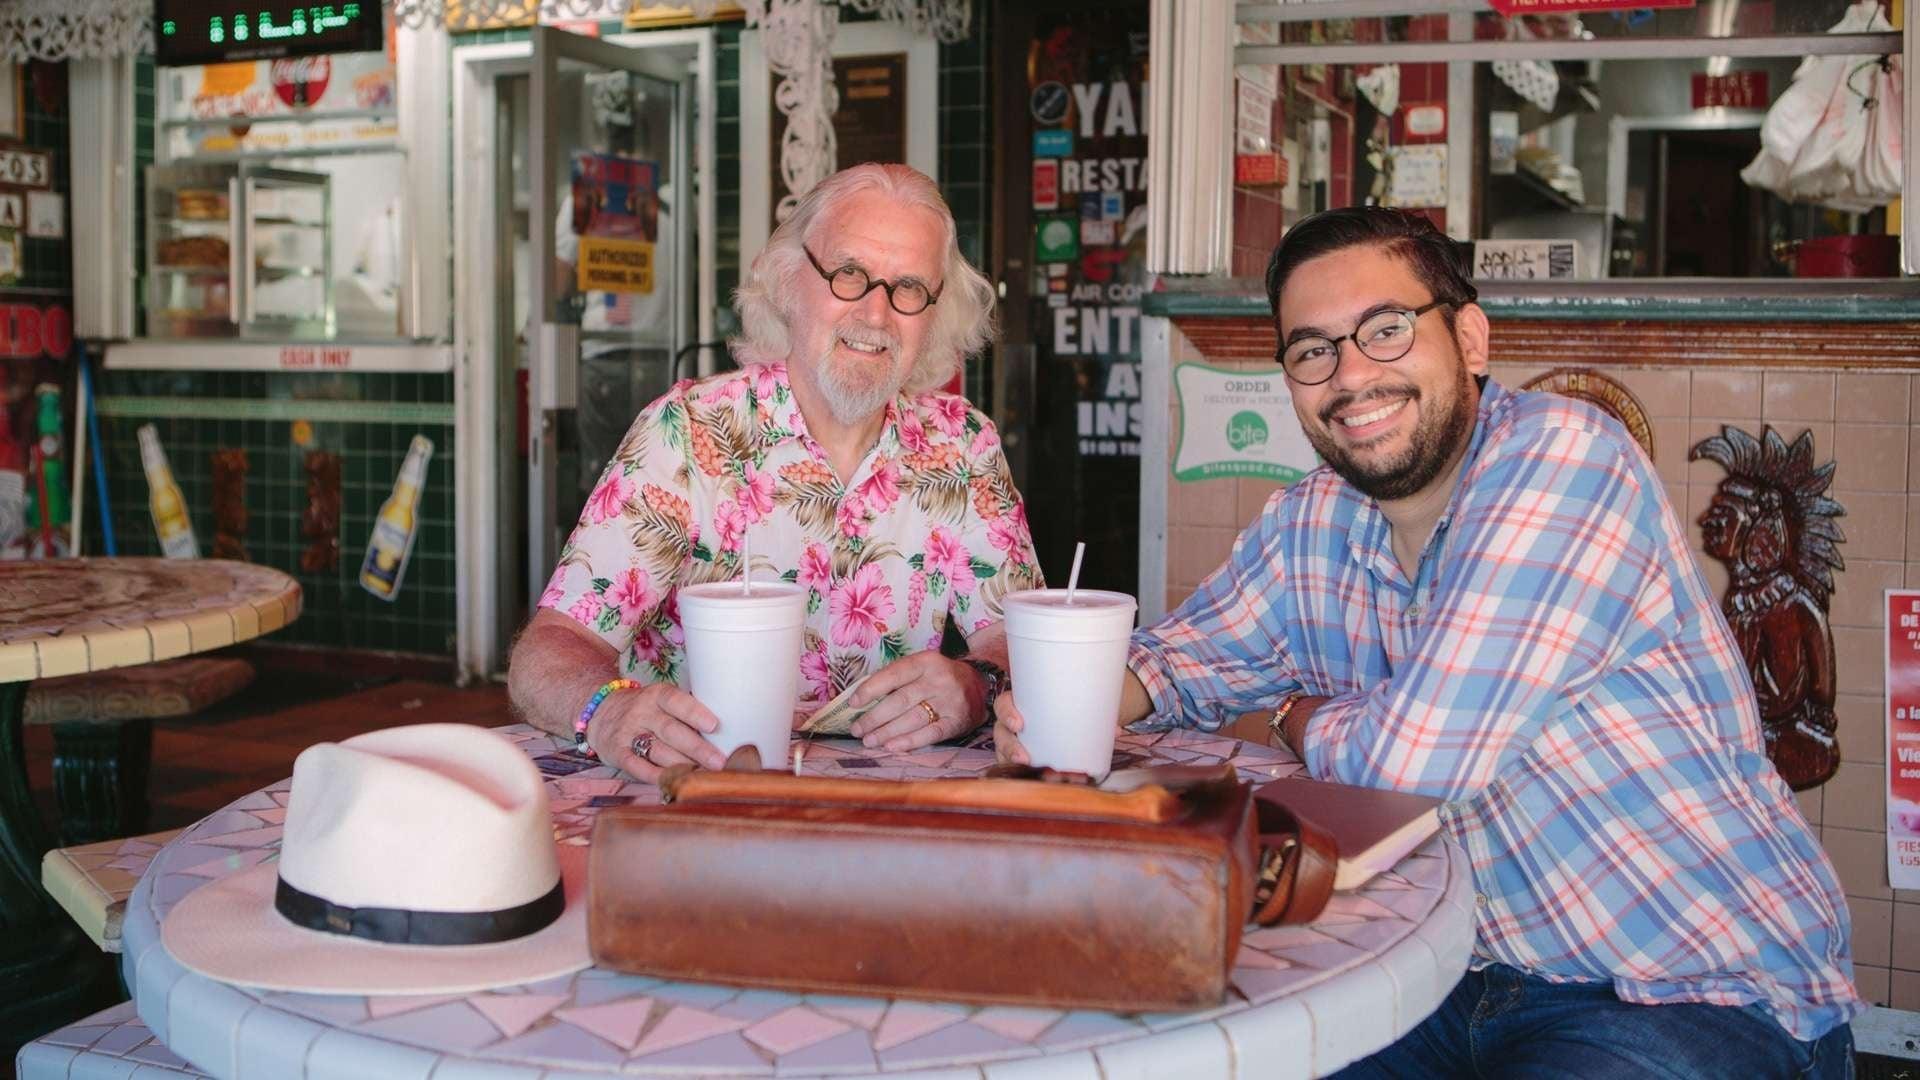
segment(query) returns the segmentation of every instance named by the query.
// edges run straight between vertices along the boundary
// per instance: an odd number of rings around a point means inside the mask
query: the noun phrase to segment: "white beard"
[[[912,370],[912,363],[900,363],[898,338],[878,331],[863,331],[855,326],[837,330],[825,353],[812,366],[814,383],[835,421],[848,426],[859,424],[882,410],[899,393],[905,382],[905,373]],[[885,345],[894,367],[884,372],[876,371],[871,363],[852,361],[836,367],[834,351],[843,334],[858,342]]]

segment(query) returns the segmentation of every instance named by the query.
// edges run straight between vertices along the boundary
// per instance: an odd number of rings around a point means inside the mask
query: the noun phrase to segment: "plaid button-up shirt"
[[[1136,633],[1128,661],[1155,701],[1148,724],[1208,728],[1296,693],[1331,696],[1305,728],[1305,763],[1315,777],[1442,796],[1442,825],[1470,857],[1477,894],[1475,967],[1498,961],[1556,980],[1610,981],[1623,1001],[1759,1004],[1798,1039],[1813,1039],[1865,1009],[1851,983],[1849,916],[1832,867],[1764,751],[1753,691],[1741,658],[1649,460],[1616,422],[1588,405],[1556,395],[1507,392],[1487,381],[1460,482],[1410,581],[1390,550],[1390,526],[1376,504],[1324,467],[1277,494],[1238,539],[1229,560],[1165,621]]]

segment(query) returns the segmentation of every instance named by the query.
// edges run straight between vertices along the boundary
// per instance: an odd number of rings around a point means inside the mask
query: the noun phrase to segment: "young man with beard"
[[[1326,464],[1273,497],[1219,569],[1174,613],[1134,636],[1120,721],[1214,729],[1241,713],[1272,709],[1271,726],[1319,778],[1441,796],[1443,828],[1472,861],[1477,939],[1469,972],[1433,1015],[1394,1045],[1351,1067],[1354,1076],[1850,1076],[1850,1019],[1865,1008],[1852,986],[1848,913],[1832,867],[1764,752],[1752,684],[1652,465],[1618,422],[1586,404],[1556,395],[1509,392],[1487,379],[1489,326],[1455,245],[1421,216],[1376,207],[1317,214],[1292,228],[1272,257],[1266,281],[1296,416]],[[1006,696],[998,706],[1000,753],[1018,762],[1023,721]]]
[[[810,590],[800,682],[805,696],[824,701],[864,677],[853,704],[874,704],[853,729],[869,745],[904,751],[970,731],[984,721],[1005,674],[999,597],[1041,583],[1024,514],[991,423],[962,398],[938,391],[993,334],[993,287],[959,252],[952,216],[931,179],[903,165],[867,164],[841,171],[810,190],[753,263],[735,299],[744,329],[731,344],[740,369],[677,386],[643,410],[599,482],[511,659],[509,697],[527,722],[580,743],[641,780],[681,762],[717,769],[724,761],[707,737],[719,722],[679,684],[684,659],[675,590],[684,585],[740,578],[747,531],[756,577],[784,577]],[[968,641],[968,656],[949,660],[938,651],[950,620]]]

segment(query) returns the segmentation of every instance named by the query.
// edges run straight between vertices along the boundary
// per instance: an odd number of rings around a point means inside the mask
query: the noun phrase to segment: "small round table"
[[[192,889],[275,855],[290,782],[286,781],[248,796],[185,831],[158,854],[129,901],[123,928],[123,965],[140,1017],[170,1050],[215,1076],[515,1077],[565,1074],[688,1075],[936,1074],[946,1076],[1131,1076],[1319,1076],[1391,1042],[1432,1012],[1465,970],[1473,938],[1471,885],[1464,855],[1440,835],[1360,889],[1337,894],[1314,924],[1251,930],[1243,940],[1228,1001],[1215,1008],[1166,1014],[975,1006],[894,998],[798,994],[664,980],[595,969],[537,984],[472,994],[370,997],[281,993],[238,988],[185,971],[160,944],[160,920]],[[559,741],[529,727],[500,728],[543,767],[561,842],[585,843],[594,815],[605,806],[658,802],[658,790],[597,766],[581,769]],[[804,767],[813,774],[901,779],[977,774],[993,761],[987,749],[943,747],[892,755],[844,739],[821,739],[808,746]],[[1120,736],[1121,764],[1229,762],[1254,781],[1302,771],[1284,752],[1199,732]]]
[[[22,716],[30,681],[164,660],[223,647],[281,628],[300,614],[300,585],[281,571],[245,563],[214,560],[175,561],[145,558],[103,558],[0,563],[0,1045],[9,1033],[42,1031],[85,1010],[99,996],[99,952],[39,886],[41,858],[52,845],[32,798],[24,752]]]

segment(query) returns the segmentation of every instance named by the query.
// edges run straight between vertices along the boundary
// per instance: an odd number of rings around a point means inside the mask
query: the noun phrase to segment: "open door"
[[[692,264],[692,76],[683,66],[635,49],[546,27],[532,29],[530,241],[536,296],[530,338],[527,580],[536,599],[553,570],[561,544],[636,414],[674,382],[677,357],[693,339]]]

